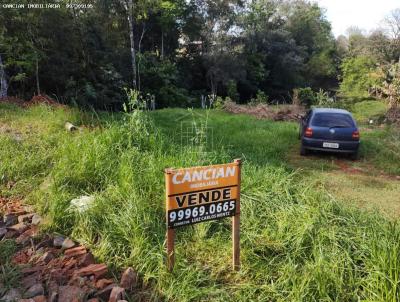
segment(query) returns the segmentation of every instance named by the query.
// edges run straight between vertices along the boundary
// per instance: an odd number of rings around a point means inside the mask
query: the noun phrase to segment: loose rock
[[[30,222],[32,218],[34,215],[33,213],[30,213],[26,214],[18,216],[18,221],[19,223],[24,222]]]
[[[62,243],[61,247],[63,248],[61,249],[69,249],[74,247],[75,245],[74,241],[70,240],[72,239],[66,238]]]
[[[5,228],[0,228],[0,239],[7,233],[7,229]]]
[[[95,285],[96,287],[96,288],[100,289],[104,289],[105,287],[111,285],[109,284],[113,284],[113,280],[109,279],[101,279],[97,281]]]
[[[76,257],[81,256],[86,254],[86,248],[83,246],[78,246],[73,248],[67,249],[64,251],[64,255],[67,257]]]
[[[32,298],[39,295],[43,295],[44,293],[44,289],[42,284],[40,283],[38,283],[29,288],[24,294],[25,298]]]
[[[56,236],[55,238],[54,236],[53,242],[53,246],[56,247],[61,247],[65,239],[64,237],[60,236]]]
[[[130,267],[126,269],[122,275],[120,285],[121,283],[121,287],[127,290],[132,290],[137,284],[138,278],[137,273],[133,270],[134,269]]]
[[[20,234],[24,232],[28,229],[28,226],[23,222],[16,224],[9,227],[9,229],[15,231]]]
[[[108,270],[106,265],[104,264],[92,264],[76,271],[75,273],[78,275],[85,276],[94,275],[96,279],[106,274]]]
[[[117,286],[113,288],[110,295],[109,302],[116,302],[125,298],[125,289]]]
[[[79,212],[83,212],[90,208],[94,201],[94,197],[92,196],[81,196],[81,197],[71,200],[70,205],[71,209],[75,210]]]
[[[6,294],[2,297],[0,299],[1,301],[6,302],[13,302],[18,299],[21,299],[22,297],[21,293],[18,289],[14,288],[8,290]]]
[[[87,266],[95,263],[95,260],[93,254],[90,252],[87,253],[80,259],[79,264],[81,266]]]
[[[13,214],[7,214],[3,216],[3,221],[5,225],[6,226],[8,227],[17,223],[18,221],[17,216],[16,216]]]
[[[25,290],[30,288],[34,285],[40,282],[40,275],[39,273],[35,273],[35,274],[30,275],[23,278],[22,277],[21,284],[22,286]]]
[[[34,225],[39,225],[41,223],[42,219],[40,215],[36,214],[35,213],[32,217],[31,223]]]
[[[5,239],[9,239],[14,238],[18,236],[18,232],[17,232],[13,230],[9,230],[4,236],[3,238]]]
[[[59,287],[57,283],[54,281],[50,281],[47,285],[48,296],[49,300],[48,302],[57,302],[58,295],[58,291]]]
[[[37,296],[32,299],[36,302],[47,302],[47,300],[45,296],[43,295],[39,295],[41,296]]]
[[[112,289],[118,285],[112,284],[110,284],[101,290],[97,292],[96,297],[103,301],[107,301],[109,299]]]
[[[83,301],[84,296],[85,294],[83,290],[76,286],[60,286],[59,289],[58,302],[62,302]]]

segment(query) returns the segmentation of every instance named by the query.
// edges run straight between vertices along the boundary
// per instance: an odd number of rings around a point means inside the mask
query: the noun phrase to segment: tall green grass
[[[118,269],[130,265],[138,270],[147,290],[136,295],[148,300],[183,301],[399,301],[400,249],[400,226],[375,213],[366,213],[338,202],[321,187],[309,183],[285,165],[286,151],[296,145],[296,125],[291,123],[276,123],[216,112],[205,115],[200,111],[194,115],[182,110],[162,110],[152,114],[138,113],[113,116],[90,117],[80,121],[78,111],[51,113],[43,106],[27,111],[14,109],[3,112],[15,118],[15,127],[27,124],[44,114],[53,126],[30,136],[20,146],[11,142],[8,134],[1,135],[0,140],[6,151],[0,151],[4,160],[2,189],[5,193],[5,179],[22,181],[26,178],[42,184],[31,188],[28,200],[35,203],[47,217],[49,229],[67,234],[91,247],[98,258]],[[243,171],[241,225],[242,267],[240,273],[231,270],[231,239],[230,220],[215,221],[178,229],[176,241],[176,267],[172,273],[166,272],[165,259],[164,182],[163,168],[178,167],[231,161],[235,156],[244,158]],[[208,153],[197,153],[180,141],[180,121],[191,121],[194,116],[204,119],[213,130],[213,143],[206,146]],[[63,120],[74,116],[76,122],[94,123],[103,127],[66,134],[62,127]],[[69,200],[84,194],[95,195],[93,207],[82,213],[70,209]],[[31,158],[35,164],[31,166],[23,164],[23,157]],[[22,155],[13,158],[12,152]]]

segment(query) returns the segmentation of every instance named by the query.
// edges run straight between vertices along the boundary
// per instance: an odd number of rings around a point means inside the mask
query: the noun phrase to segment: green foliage
[[[5,264],[11,260],[11,258],[16,251],[17,247],[15,241],[10,239],[8,239],[0,241],[0,265],[4,265]]]
[[[12,257],[17,250],[17,246],[14,240],[8,239],[4,239],[0,241],[0,296],[4,295],[8,289],[15,287],[19,282],[21,275],[19,269],[14,265],[10,263]]]
[[[218,95],[213,103],[213,108],[216,109],[222,110],[224,106],[224,104],[227,100],[225,98],[225,100],[221,97],[219,96]],[[229,97],[226,98],[231,101]]]
[[[315,94],[311,87],[306,87],[304,88],[299,88],[297,89],[298,93],[298,97],[300,101],[300,103],[308,108],[315,103]]]
[[[239,101],[239,94],[237,90],[237,83],[233,80],[229,80],[227,86],[227,97],[228,97],[235,102]]]
[[[319,90],[319,91],[315,93],[315,105],[319,106],[320,107],[330,107],[335,106],[335,100],[331,97],[330,97],[328,92],[327,92],[322,89]]]
[[[178,78],[178,70],[176,64],[167,59],[159,59],[154,53],[146,53],[141,56],[142,73],[141,78],[142,87],[144,87],[143,91],[150,94],[155,95],[155,98],[158,108],[181,106],[185,106],[188,102],[188,92],[183,88],[179,88]]]
[[[353,95],[368,96],[369,89],[375,86],[376,82],[375,78],[370,74],[376,69],[376,62],[372,58],[364,56],[358,56],[356,57],[351,57],[347,58],[342,62],[341,66],[342,76],[341,75],[342,81],[340,85],[340,91],[345,94]]]
[[[265,93],[264,91],[258,90],[256,96],[256,98],[252,98],[249,103],[249,104],[253,105],[262,104],[267,104],[268,102],[268,97]]]
[[[157,108],[192,106],[200,94],[213,94],[229,97],[236,102],[248,101],[260,90],[269,95],[284,97],[295,87],[310,86],[315,90],[321,86],[334,85],[336,74],[335,50],[329,24],[321,8],[304,0],[286,2],[258,0],[247,5],[241,0],[215,1],[187,1],[179,0],[157,1],[140,0],[134,1],[133,22],[136,58],[136,88],[144,94],[155,95]],[[0,52],[4,59],[11,95],[17,94],[29,100],[36,89],[36,62],[41,91],[49,95],[56,95],[64,102],[102,109],[121,110],[124,102],[124,88],[132,84],[133,71],[125,1],[100,1],[82,15],[63,7],[56,10],[33,10],[28,13],[22,10],[11,10],[0,16]]]
[[[387,98],[391,107],[398,107],[400,104],[400,62],[390,64],[382,66],[378,69],[377,82],[379,83],[374,86],[380,92],[381,96]]]

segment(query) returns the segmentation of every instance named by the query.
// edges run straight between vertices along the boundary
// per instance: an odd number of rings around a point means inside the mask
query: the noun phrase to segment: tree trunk
[[[129,28],[130,41],[131,59],[133,77],[132,81],[133,89],[137,89],[137,80],[136,59],[135,47],[134,36],[134,32],[133,11],[133,0],[127,0],[123,3],[127,12],[127,16]]]
[[[37,52],[36,55],[36,68],[35,72],[36,78],[37,94],[39,95],[41,94],[40,90],[39,75],[39,63]]]
[[[2,61],[1,54],[0,56],[0,98],[4,98],[7,97],[7,92],[8,88],[5,71],[4,68]]]
[[[163,59],[164,55],[164,34],[162,29],[161,34],[161,59]]]
[[[145,23],[143,23],[142,33],[138,44],[138,48],[139,58],[137,62],[137,86],[139,91],[141,90],[141,86],[140,69],[140,63],[141,55],[140,57],[141,51],[141,43],[145,33]]]

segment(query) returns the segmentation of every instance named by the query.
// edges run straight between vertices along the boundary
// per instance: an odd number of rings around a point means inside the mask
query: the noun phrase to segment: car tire
[[[308,154],[308,150],[302,145],[304,144],[301,144],[300,153],[301,156],[307,156]]]

